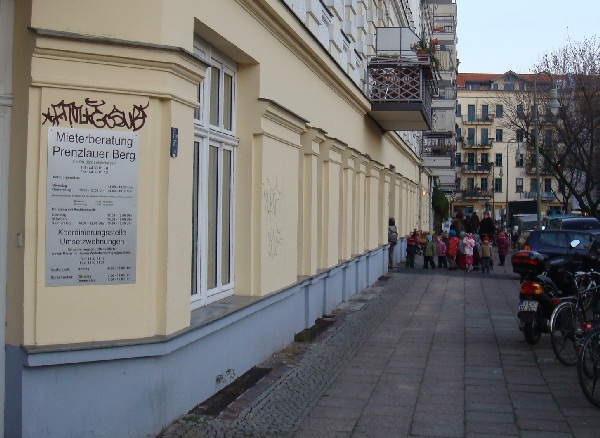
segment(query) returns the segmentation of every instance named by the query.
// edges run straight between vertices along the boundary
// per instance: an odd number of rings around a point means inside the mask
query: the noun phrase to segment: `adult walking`
[[[395,218],[391,217],[390,216],[388,224],[388,241],[390,245],[388,255],[388,269],[393,269],[394,265],[394,250],[397,243],[398,237],[398,233],[397,228],[395,224]]]

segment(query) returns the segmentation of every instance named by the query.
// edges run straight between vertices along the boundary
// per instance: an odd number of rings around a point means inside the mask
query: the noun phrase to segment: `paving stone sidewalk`
[[[191,415],[185,416],[167,428],[160,437],[443,437],[510,436],[535,437],[600,437],[600,411],[589,404],[579,389],[576,370],[562,365],[554,359],[547,334],[536,346],[530,347],[519,332],[515,318],[518,301],[518,278],[510,273],[510,267],[496,266],[490,275],[457,271],[400,268],[355,296],[336,311],[336,323],[310,345],[293,344],[260,366],[274,367],[274,371],[216,418]]]

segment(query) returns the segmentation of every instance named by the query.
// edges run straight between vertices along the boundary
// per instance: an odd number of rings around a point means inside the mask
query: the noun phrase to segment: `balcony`
[[[486,140],[488,141],[482,141],[476,142],[472,139],[467,138],[467,141],[462,143],[463,150],[464,149],[470,149],[468,150],[477,149],[491,149],[493,146],[493,140],[491,139]]]
[[[485,174],[490,173],[493,167],[492,164],[467,163],[461,166],[461,172],[464,174]]]
[[[413,51],[399,51],[393,55],[371,57],[368,61],[367,70],[367,95],[371,102],[371,109],[370,114],[385,131],[417,130],[431,130],[433,125],[432,120],[432,104],[433,96],[438,94],[436,77],[437,72],[432,65],[431,55],[426,54],[418,55]]]
[[[421,156],[453,156],[456,149],[456,143],[453,132],[449,131],[435,132],[432,131],[423,133],[423,140],[421,148]]]
[[[448,38],[453,38],[456,33],[456,15],[452,14],[435,14],[433,21],[433,32],[437,38],[444,38],[444,34],[448,34]]]
[[[490,189],[479,189],[473,188],[475,189],[470,189],[462,190],[459,192],[462,200],[471,200],[492,199],[494,192]]]
[[[463,125],[481,125],[492,124],[494,119],[494,114],[478,114],[474,115],[473,114],[469,115],[461,115]]]

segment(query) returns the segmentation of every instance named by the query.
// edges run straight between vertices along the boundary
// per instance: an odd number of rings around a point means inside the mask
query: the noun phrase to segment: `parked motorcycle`
[[[553,311],[563,299],[572,297],[577,293],[578,287],[575,274],[565,269],[571,260],[570,255],[546,259],[539,252],[522,250],[514,254],[511,260],[514,272],[521,275],[521,281],[519,295],[520,302],[517,316],[519,320],[519,329],[523,331],[527,343],[531,345],[536,344],[540,340],[542,333],[550,333],[549,321]],[[575,240],[570,244],[571,249],[576,247],[581,241]]]

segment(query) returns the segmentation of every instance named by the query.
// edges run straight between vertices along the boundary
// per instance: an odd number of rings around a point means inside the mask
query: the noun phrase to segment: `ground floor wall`
[[[130,437],[153,436],[174,419],[182,415],[220,389],[217,377],[231,370],[239,376],[292,341],[294,334],[312,326],[317,318],[333,312],[336,306],[375,281],[387,271],[387,244],[326,271],[263,298],[233,297],[197,310],[193,316],[192,328],[163,341],[132,344],[121,343],[101,348],[67,346],[62,350],[56,349],[7,347],[7,390],[14,396],[7,410],[6,437]]]

